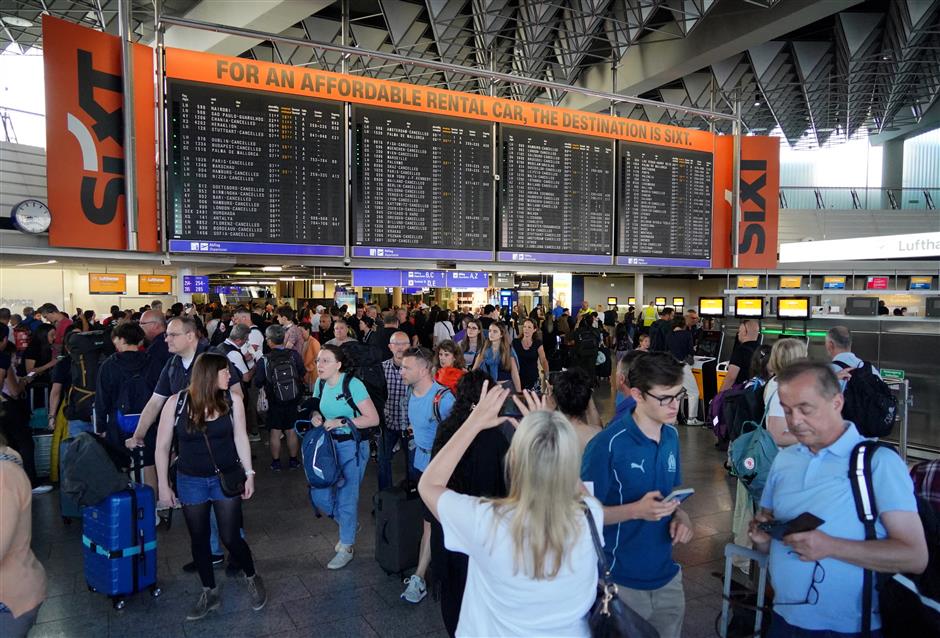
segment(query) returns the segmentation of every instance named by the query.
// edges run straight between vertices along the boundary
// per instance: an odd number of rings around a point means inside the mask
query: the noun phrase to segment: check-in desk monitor
[[[734,316],[738,318],[763,318],[763,297],[736,297],[735,302]]]
[[[706,410],[710,402],[717,392],[716,373],[718,358],[722,345],[724,337],[723,331],[717,330],[701,330],[698,335],[692,371]]]
[[[930,317],[940,317],[940,296],[936,297],[926,297],[926,309],[925,316]]]
[[[878,300],[876,297],[847,297],[845,301],[845,314],[852,316],[877,316]]]
[[[779,297],[777,300],[777,318],[781,320],[801,320],[805,321],[811,318],[810,297]]]
[[[725,317],[725,299],[722,297],[699,297],[699,314],[703,317]]]

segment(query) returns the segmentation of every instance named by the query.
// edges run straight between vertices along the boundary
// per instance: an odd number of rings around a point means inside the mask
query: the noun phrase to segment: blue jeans
[[[336,443],[337,452],[342,469],[342,477],[337,485],[330,488],[318,489],[310,488],[310,497],[313,505],[322,513],[336,520],[339,526],[339,539],[342,544],[352,546],[355,542],[358,520],[358,505],[360,485],[369,460],[369,442],[363,441],[357,445],[353,439]]]
[[[79,420],[68,420],[68,436],[71,438],[76,436],[82,432],[87,432],[93,434],[95,433],[93,422]]]
[[[177,487],[177,495],[182,505],[191,505],[203,503],[207,501],[222,500],[239,497],[226,497],[222,491],[218,477],[194,477],[178,472]],[[218,525],[214,509],[210,509],[210,543],[212,555],[222,555],[223,551],[219,535]],[[240,530],[241,538],[245,537],[243,525]]]
[[[860,632],[850,632],[848,633],[829,630],[811,630],[802,628],[789,624],[783,617],[775,612],[772,617],[771,624],[767,638],[862,638],[863,634]],[[871,638],[882,638],[883,635],[881,629],[873,629],[870,634]]]
[[[413,481],[417,480],[413,466],[414,450],[408,448],[407,442],[402,436],[402,430],[387,430],[383,429],[378,439],[378,490],[390,488],[393,482],[392,465],[395,444],[400,442],[403,447],[408,450],[408,478]]]

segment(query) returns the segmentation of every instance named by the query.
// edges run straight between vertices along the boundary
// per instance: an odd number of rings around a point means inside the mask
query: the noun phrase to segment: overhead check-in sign
[[[833,240],[802,242],[781,244],[779,262],[784,263],[882,259],[916,258],[940,256],[940,232],[925,233]]]

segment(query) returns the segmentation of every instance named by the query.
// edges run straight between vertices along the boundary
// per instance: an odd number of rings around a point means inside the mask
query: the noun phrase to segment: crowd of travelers
[[[378,491],[392,488],[395,454],[408,458],[403,484],[417,490],[423,505],[417,566],[405,580],[401,600],[418,605],[430,594],[438,601],[447,633],[460,636],[588,636],[598,613],[598,563],[606,564],[620,600],[654,636],[678,638],[686,615],[682,570],[672,550],[694,539],[696,526],[673,492],[684,485],[678,425],[701,426],[699,389],[691,370],[703,325],[695,310],[594,308],[585,300],[577,310],[486,306],[470,313],[419,304],[403,307],[250,304],[238,306],[175,304],[166,309],[157,301],[133,311],[114,306],[101,322],[92,309],[69,314],[50,303],[15,314],[0,308],[0,373],[3,377],[0,471],[0,636],[26,636],[45,597],[45,572],[30,550],[31,499],[52,489],[36,472],[32,434],[51,429],[62,439],[88,432],[131,450],[142,450],[145,482],[155,490],[159,509],[181,508],[191,541],[192,561],[184,566],[203,586],[186,620],[199,620],[222,605],[214,570],[228,559],[227,572],[243,577],[253,610],[263,609],[269,597],[246,538],[242,502],[255,494],[256,458],[276,473],[304,468],[299,421],[324,430],[334,444],[342,478],[330,488],[311,488],[310,503],[337,523],[335,553],[325,568],[338,571],[354,560],[361,500],[376,491],[363,485],[367,466],[375,460]],[[759,490],[738,471],[733,541],[768,554],[773,596],[769,636],[881,636],[884,607],[867,574],[923,573],[938,539],[925,535],[917,494],[938,508],[938,461],[909,470],[896,452],[880,449],[873,456],[870,487],[878,508],[871,526],[859,519],[848,471],[853,451],[867,435],[843,414],[863,375],[879,373],[852,353],[850,331],[838,325],[826,335],[829,362],[810,361],[804,340],[781,338],[771,347],[762,345],[758,321],[741,321],[720,397],[759,389],[759,430],[773,441]],[[614,415],[605,425],[592,395],[607,377],[617,395]],[[810,513],[823,522],[810,529],[776,533],[772,524]],[[74,372],[97,356],[92,382]],[[242,475],[234,496],[225,477],[233,467]],[[87,334],[103,334],[95,354]]]

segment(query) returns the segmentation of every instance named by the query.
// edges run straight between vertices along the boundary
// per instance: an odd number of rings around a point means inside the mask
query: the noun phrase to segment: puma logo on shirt
[[[631,469],[638,469],[643,473],[645,474],[644,463],[645,465],[645,458],[638,464],[633,462],[632,461],[630,465]]]

